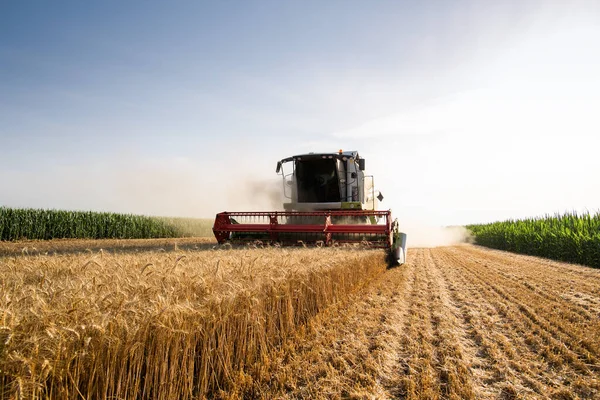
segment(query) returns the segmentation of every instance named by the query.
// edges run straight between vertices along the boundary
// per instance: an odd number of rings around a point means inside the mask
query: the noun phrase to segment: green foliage
[[[0,240],[7,241],[26,239],[39,239],[43,240],[65,238],[105,239],[112,238],[117,239],[166,238],[192,236],[212,236],[211,221],[200,219],[168,218],[113,213],[32,209],[16,209],[4,207],[0,207]]]
[[[476,243],[483,246],[525,254],[538,256],[600,268],[600,212],[593,214],[587,213],[580,215],[575,212],[521,220],[510,220],[485,224],[470,225],[466,227],[474,234]]]

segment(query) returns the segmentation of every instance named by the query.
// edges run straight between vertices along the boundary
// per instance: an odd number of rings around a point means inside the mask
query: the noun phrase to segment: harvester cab
[[[336,153],[309,153],[285,158],[277,162],[276,171],[283,179],[283,194],[289,201],[283,203],[283,211],[261,212],[225,212],[217,214],[213,230],[218,243],[259,241],[278,243],[282,245],[308,245],[327,246],[357,243],[365,246],[388,249],[388,262],[393,265],[403,264],[406,259],[406,234],[399,231],[398,221],[392,218],[391,210],[377,211],[378,202],[383,200],[382,193],[375,191],[374,176],[365,174],[365,160],[355,151],[344,152],[340,150]]]
[[[356,151],[345,152],[341,151],[337,153],[312,153],[285,158],[277,163],[276,172],[282,175],[284,182],[284,196],[291,201],[283,204],[285,210],[309,211],[320,210],[334,210],[351,209],[376,210],[378,198],[384,199],[380,192],[376,198],[375,193],[373,175],[365,175],[365,159],[360,157]]]

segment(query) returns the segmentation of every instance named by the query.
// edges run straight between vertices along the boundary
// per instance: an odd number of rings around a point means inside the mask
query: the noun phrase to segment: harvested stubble
[[[318,315],[285,346],[286,352],[272,363],[279,363],[275,376],[264,385],[265,398],[294,399],[556,399],[600,399],[600,270],[466,245],[460,246],[409,250],[409,263],[381,274],[362,290],[349,295],[347,301],[337,303]]]
[[[264,383],[272,372],[271,361],[282,343],[317,313],[367,283],[385,269],[382,252],[348,249],[269,249],[193,252],[149,253],[130,255],[101,253],[87,256],[31,256],[0,259],[0,395],[4,398],[147,398],[169,399],[202,398],[208,396],[252,396],[259,380]]]

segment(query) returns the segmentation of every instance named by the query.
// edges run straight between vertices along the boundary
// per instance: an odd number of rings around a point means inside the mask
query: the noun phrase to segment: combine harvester
[[[365,175],[365,160],[355,151],[344,152],[341,150],[337,153],[312,153],[290,157],[277,162],[276,173],[281,174],[283,181],[284,195],[291,201],[283,204],[285,211],[257,212],[224,212],[217,214],[213,228],[216,239],[221,244],[228,242],[251,242],[258,241],[276,243],[283,245],[306,245],[329,246],[337,244],[358,243],[367,246],[387,249],[390,265],[402,265],[406,259],[406,234],[399,231],[397,219],[392,219],[391,210],[377,211],[377,202],[383,200],[381,193],[375,196],[374,179],[372,175]],[[290,164],[291,172],[284,172],[284,165]]]

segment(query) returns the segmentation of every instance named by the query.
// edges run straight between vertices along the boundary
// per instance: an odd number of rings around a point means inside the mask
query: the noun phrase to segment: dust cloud
[[[422,224],[411,222],[404,224],[400,219],[400,230],[408,235],[407,242],[409,248],[435,247],[442,246],[447,246],[462,243],[469,243],[473,241],[470,233],[465,227],[459,226],[452,226],[446,227]]]
[[[109,163],[89,163],[85,165],[53,166],[43,171],[23,171],[17,174],[0,171],[0,176],[3,180],[0,196],[3,200],[3,205],[15,207],[50,208],[68,210],[81,210],[104,211],[170,217],[201,218],[213,218],[216,213],[224,211],[257,211],[282,210],[284,201],[290,201],[284,197],[284,184],[280,176],[269,177],[269,172],[245,171],[241,173],[239,167],[224,169],[222,165],[216,168],[201,161],[188,158],[166,158],[146,159],[125,155]],[[450,245],[470,241],[469,232],[463,227],[443,227],[416,222],[411,218],[404,219],[402,215],[394,215],[399,217],[400,230],[408,234],[408,247],[430,247]],[[380,209],[388,209],[383,203]],[[289,194],[291,188],[285,187]]]
[[[286,199],[283,193],[283,185],[281,178],[269,179],[261,179],[254,177],[247,177],[241,181],[244,183],[240,185],[238,190],[234,192],[228,191],[229,204],[232,206],[231,211],[276,211],[283,210],[283,204]]]
[[[245,175],[240,173],[238,168],[215,168],[200,161],[181,157],[148,159],[125,154],[106,163],[94,163],[52,166],[42,171],[0,172],[3,183],[0,193],[1,205],[16,207],[127,213],[169,217],[204,218],[213,218],[216,213],[224,211],[280,210],[283,202],[281,178],[276,176],[271,181],[266,174]]]
[[[181,160],[176,163],[145,166],[120,175],[116,181],[118,189],[116,196],[121,204],[137,212],[141,211],[152,215],[213,218],[216,213],[226,211],[258,211],[281,210],[284,199],[281,178],[268,179],[260,176],[240,173],[237,169],[213,171],[193,161]]]

